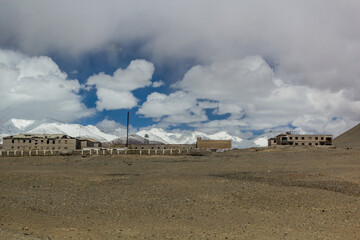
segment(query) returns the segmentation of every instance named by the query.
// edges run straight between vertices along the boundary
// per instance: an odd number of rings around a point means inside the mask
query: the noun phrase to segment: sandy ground
[[[360,151],[353,149],[293,149],[237,150],[205,156],[143,156],[137,155],[88,157],[84,158],[80,156],[0,158],[0,239],[191,239],[360,239]]]

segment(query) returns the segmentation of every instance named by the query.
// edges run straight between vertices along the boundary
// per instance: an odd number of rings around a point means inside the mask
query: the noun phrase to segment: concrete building
[[[88,147],[97,148],[102,147],[102,143],[96,140],[89,138],[79,138],[81,149]]]
[[[64,152],[70,152],[80,148],[80,144],[79,140],[66,135],[60,134],[18,134],[20,135],[9,136],[3,138],[3,150],[8,151],[19,151],[42,150],[48,150]]]
[[[287,133],[280,134],[273,138],[268,139],[268,146],[281,145],[305,146],[332,146],[333,144],[333,136],[331,135],[307,135],[295,134],[291,134],[291,132],[285,132]]]
[[[228,149],[232,147],[232,141],[230,140],[202,140],[199,136],[197,139],[196,148],[203,149]]]

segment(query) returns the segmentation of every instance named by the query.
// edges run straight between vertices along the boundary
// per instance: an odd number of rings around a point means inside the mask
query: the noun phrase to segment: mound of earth
[[[339,147],[343,146],[352,147],[360,147],[360,124],[359,124],[345,132],[334,139],[334,145]]]

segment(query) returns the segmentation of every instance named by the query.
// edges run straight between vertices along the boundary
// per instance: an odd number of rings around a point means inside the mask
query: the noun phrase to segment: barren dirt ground
[[[142,156],[138,155],[118,156],[95,156],[84,158],[80,156],[0,158],[0,239],[191,239],[360,239],[360,151],[353,149],[293,149],[239,150],[205,156]]]

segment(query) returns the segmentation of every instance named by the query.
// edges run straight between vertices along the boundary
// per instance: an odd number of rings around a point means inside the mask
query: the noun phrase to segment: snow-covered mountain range
[[[2,142],[2,137],[21,133],[44,134],[65,134],[73,137],[92,138],[102,142],[124,143],[126,136],[119,136],[101,131],[98,127],[92,125],[84,126],[77,124],[70,124],[61,122],[54,119],[33,120],[15,119],[10,119],[0,124],[0,145]],[[233,148],[244,148],[267,145],[267,139],[274,135],[270,133],[259,136],[253,139],[245,139],[232,135],[225,131],[221,131],[214,134],[208,134],[201,132],[184,130],[186,131],[169,131],[159,128],[152,127],[148,129],[139,131],[129,135],[130,142],[139,143],[149,142],[150,143],[179,144],[192,144],[196,142],[197,137],[201,137],[203,139],[213,139],[226,140],[231,139]],[[114,130],[113,133],[125,131],[120,131]]]

